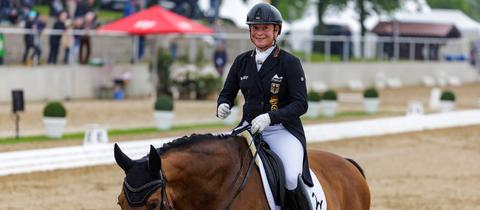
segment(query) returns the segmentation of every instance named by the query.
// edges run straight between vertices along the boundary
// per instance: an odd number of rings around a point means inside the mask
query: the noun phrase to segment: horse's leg
[[[370,192],[366,181],[360,172],[353,164],[341,157],[331,153],[315,150],[308,150],[309,158],[309,162],[310,166],[315,173],[321,184],[325,193],[327,202],[328,210],[368,210],[370,207]]]

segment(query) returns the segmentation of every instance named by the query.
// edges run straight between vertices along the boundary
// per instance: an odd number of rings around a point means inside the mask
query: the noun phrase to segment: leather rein
[[[139,192],[149,187],[155,186],[155,188],[161,187],[162,198],[160,202],[160,210],[171,210],[175,209],[174,205],[168,197],[166,193],[167,181],[164,175],[162,168],[160,168],[160,179],[149,182],[142,186],[136,188],[132,187],[128,184],[126,180],[124,180],[124,185],[132,192]],[[255,164],[255,160],[258,154],[256,150],[248,164],[248,168],[245,175],[242,180],[241,184],[233,196],[229,201],[224,209],[229,210],[232,203],[243,190],[245,187],[251,174],[252,169]],[[233,181],[230,187],[233,187],[237,182],[239,178],[242,173],[245,161],[250,153],[250,151],[248,148],[243,155],[240,168]],[[261,139],[261,135],[255,135],[251,133],[250,128],[250,124],[233,131],[231,135],[237,135],[243,131],[248,130],[252,137],[256,136]],[[254,141],[251,141],[248,146],[249,148]]]

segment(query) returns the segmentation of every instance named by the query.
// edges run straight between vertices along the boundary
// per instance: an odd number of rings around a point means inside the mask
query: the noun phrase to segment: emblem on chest
[[[283,77],[279,77],[276,73],[272,78],[271,82],[271,86],[270,90],[272,94],[278,94],[280,89],[280,85],[283,79]]]
[[[272,78],[271,82],[271,86],[270,90],[271,94],[269,101],[271,108],[272,111],[278,109],[278,98],[277,94],[279,93],[281,83],[283,79],[283,77],[279,77],[276,73]]]

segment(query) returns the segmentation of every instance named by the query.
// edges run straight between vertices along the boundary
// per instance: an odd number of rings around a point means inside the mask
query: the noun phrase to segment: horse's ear
[[[117,163],[125,172],[130,169],[133,165],[133,161],[126,155],[124,154],[120,148],[117,143],[115,143],[114,148],[114,156]]]
[[[156,175],[160,173],[161,167],[161,162],[159,154],[158,155],[156,148],[151,145],[150,144],[149,161],[149,169],[151,173]]]

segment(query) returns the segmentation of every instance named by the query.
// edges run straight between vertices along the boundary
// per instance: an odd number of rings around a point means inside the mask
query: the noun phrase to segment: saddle
[[[252,134],[249,129],[250,129],[250,124],[245,126],[237,127],[232,131],[232,135],[237,135],[245,131],[248,131],[252,138],[256,147],[257,152],[261,159],[264,167],[268,182],[274,198],[276,205],[283,207],[285,203],[285,180],[284,167],[282,162],[278,155],[272,151],[267,143],[263,139],[262,134]]]

